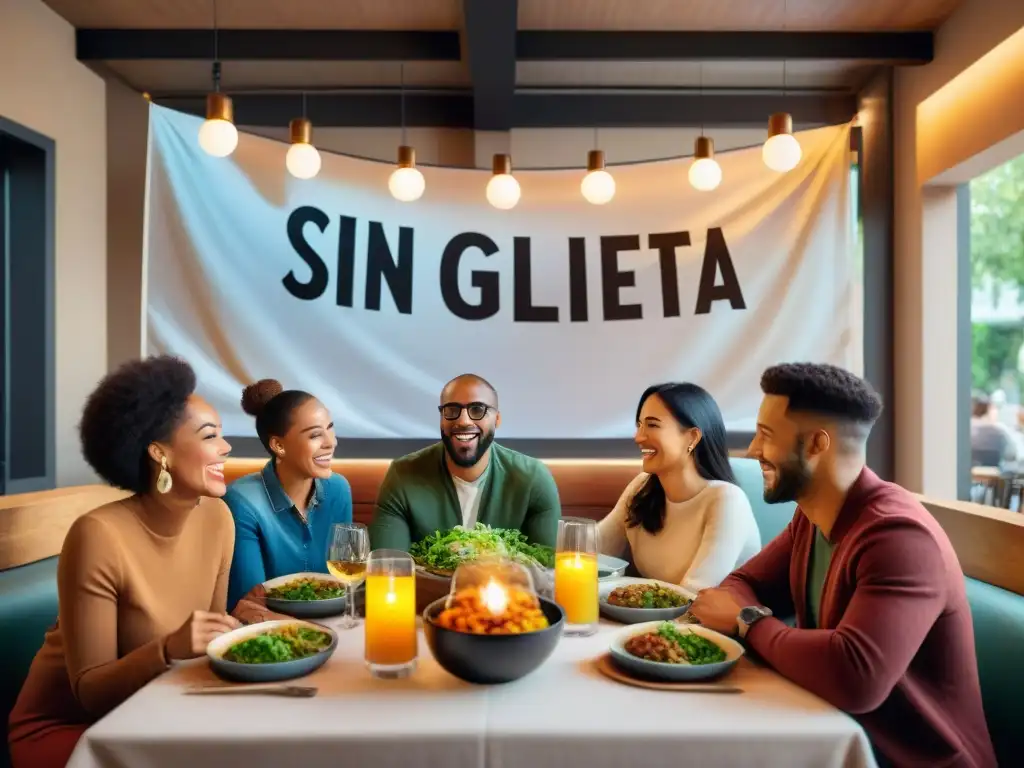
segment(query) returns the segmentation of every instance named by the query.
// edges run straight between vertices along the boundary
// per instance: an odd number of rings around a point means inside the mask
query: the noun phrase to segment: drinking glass
[[[346,614],[336,626],[340,629],[352,629],[358,625],[355,610],[355,591],[364,580],[367,566],[367,560],[370,549],[368,531],[365,525],[358,523],[340,523],[334,525],[329,539],[327,557],[328,571],[346,585]]]
[[[372,676],[383,678],[399,678],[408,676],[415,668],[418,649],[415,573],[414,561],[408,553],[396,550],[381,549],[371,552],[367,562],[365,596],[365,660]]]
[[[598,530],[596,521],[584,518],[565,517],[559,520],[555,559],[555,575],[554,600],[565,612],[564,634],[572,636],[585,636],[594,634],[598,628]]]

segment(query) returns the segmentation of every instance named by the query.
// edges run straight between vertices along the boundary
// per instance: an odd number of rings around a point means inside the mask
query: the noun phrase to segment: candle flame
[[[505,612],[508,602],[508,595],[506,589],[492,578],[485,587],[481,589],[481,594],[482,600],[485,606],[492,615],[500,615]]]

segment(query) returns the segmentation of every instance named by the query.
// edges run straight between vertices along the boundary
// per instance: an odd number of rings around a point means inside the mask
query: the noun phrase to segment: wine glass
[[[330,573],[346,585],[346,614],[338,625],[338,629],[351,629],[359,625],[355,613],[355,590],[365,579],[367,559],[370,551],[369,537],[367,527],[360,523],[340,523],[334,525],[329,539],[327,555],[327,567]]]

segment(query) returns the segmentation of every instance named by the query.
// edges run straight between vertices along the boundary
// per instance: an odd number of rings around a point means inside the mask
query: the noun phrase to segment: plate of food
[[[622,577],[605,581],[598,586],[600,613],[613,620],[626,624],[634,624],[653,621],[667,621],[675,619],[687,612],[691,603],[695,596],[681,586],[657,580],[631,577]]]
[[[685,625],[669,621],[657,621],[632,626],[623,630],[614,638],[609,650],[615,664],[628,673],[642,679],[676,682],[697,682],[721,677],[732,669],[745,652],[743,646],[733,639],[700,625]]]
[[[344,612],[346,606],[345,585],[333,575],[325,573],[303,572],[288,575],[269,580],[263,583],[266,594],[266,602],[268,609],[274,612],[298,618],[320,618],[339,615]]]
[[[459,565],[484,556],[505,556],[524,565],[552,572],[554,567],[554,551],[551,547],[531,543],[520,530],[494,528],[478,522],[472,529],[457,526],[445,532],[437,531],[411,546],[409,552],[416,563],[418,575],[441,580],[449,580]],[[598,555],[599,580],[620,577],[628,566],[627,561],[606,555]]]
[[[274,682],[293,679],[307,675],[326,663],[337,647],[337,635],[329,628],[308,622],[295,620],[277,620],[245,626],[219,636],[208,644],[207,653],[211,667],[218,676],[235,682],[254,683]]]
[[[526,565],[537,564],[544,568],[554,568],[554,550],[550,547],[532,544],[520,530],[494,528],[478,522],[473,528],[455,527],[446,531],[436,531],[410,547],[409,552],[421,572],[441,578],[449,579],[461,564],[486,556],[504,556]]]

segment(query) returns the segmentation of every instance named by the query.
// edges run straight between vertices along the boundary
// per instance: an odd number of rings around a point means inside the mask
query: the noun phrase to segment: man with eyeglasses
[[[520,529],[532,543],[554,546],[561,512],[557,488],[550,472],[543,462],[492,442],[500,420],[497,392],[484,378],[474,374],[463,374],[450,381],[442,391],[439,406],[441,441],[393,461],[380,487],[370,533],[372,547],[408,550],[411,544],[439,530],[444,531],[460,525],[470,529],[478,522],[497,528]]]

